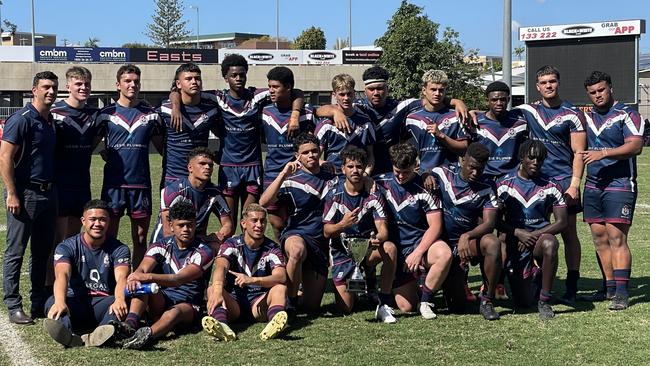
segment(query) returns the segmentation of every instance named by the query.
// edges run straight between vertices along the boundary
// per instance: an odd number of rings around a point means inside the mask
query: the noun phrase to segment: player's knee
[[[396,245],[393,242],[387,241],[382,244],[382,248],[386,255],[392,259],[396,258],[397,254],[397,249]]]
[[[447,244],[441,241],[437,241],[434,245],[430,247],[429,251],[431,260],[431,264],[436,264],[444,266],[448,266],[452,263],[453,255]]]
[[[416,302],[400,296],[397,296],[395,300],[397,306],[401,312],[414,312],[416,309]]]
[[[559,247],[559,243],[557,239],[554,237],[546,237],[542,239],[542,247],[543,253],[545,257],[557,257]]]
[[[501,241],[493,235],[487,235],[482,238],[480,242],[481,250],[483,255],[487,257],[495,257],[500,260],[501,254]]]
[[[306,257],[307,252],[304,243],[300,240],[293,240],[285,242],[285,251],[287,255],[287,261],[303,261]]]
[[[286,297],[287,295],[287,286],[284,284],[275,284],[269,291],[269,296],[273,299],[282,299]]]

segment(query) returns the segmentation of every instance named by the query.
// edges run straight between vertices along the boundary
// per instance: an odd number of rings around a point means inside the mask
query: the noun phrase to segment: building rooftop
[[[199,42],[215,42],[233,40],[236,38],[252,39],[254,38],[267,37],[270,35],[264,34],[259,34],[239,32],[233,32],[229,33],[221,33],[215,34],[199,35],[198,38]],[[171,42],[172,44],[181,43],[196,42],[197,38],[196,35],[192,35],[176,41]]]

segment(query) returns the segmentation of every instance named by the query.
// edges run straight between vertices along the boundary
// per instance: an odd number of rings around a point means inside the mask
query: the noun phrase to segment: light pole
[[[280,49],[279,48],[279,0],[276,0],[276,50]]]
[[[349,0],[349,30],[348,47],[351,51],[352,43],[352,0]]]
[[[31,0],[31,8],[32,26],[32,32],[31,36],[32,46],[35,47],[35,13],[34,0]]]
[[[191,4],[190,9],[194,9],[196,10],[196,14],[197,20],[196,18],[197,23],[196,38],[196,48],[198,49],[200,48],[199,41],[199,30],[200,22],[199,24],[200,19],[199,14],[199,7]]]
[[[512,91],[512,62],[511,64],[512,56],[512,44],[511,39],[512,31],[511,0],[504,0],[503,30],[503,39],[502,62],[502,81],[507,84]],[[508,108],[511,107],[511,99],[508,104]]]

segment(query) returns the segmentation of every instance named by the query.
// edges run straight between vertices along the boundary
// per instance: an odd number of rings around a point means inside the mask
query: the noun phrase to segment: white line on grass
[[[4,353],[11,361],[11,365],[22,366],[42,365],[44,363],[38,361],[33,355],[31,351],[25,342],[23,342],[20,336],[8,319],[4,312],[0,312],[0,343],[2,346]]]

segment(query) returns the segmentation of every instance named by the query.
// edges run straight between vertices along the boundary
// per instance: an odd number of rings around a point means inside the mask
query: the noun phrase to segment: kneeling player
[[[542,320],[548,320],[555,316],[550,304],[552,285],[556,274],[558,263],[558,249],[559,243],[555,236],[567,227],[567,210],[562,191],[558,185],[540,176],[540,172],[548,151],[542,142],[535,140],[527,140],[519,149],[520,166],[517,171],[507,175],[497,183],[497,196],[503,202],[504,216],[499,225],[499,230],[506,233],[507,267],[509,271],[509,279],[515,304],[519,306],[531,306],[539,289],[538,281],[541,276],[541,287],[538,304],[539,315]],[[548,214],[552,209],[555,220],[553,223],[549,223]],[[536,266],[541,263],[541,270]]]
[[[356,299],[354,293],[347,292],[346,282],[353,273],[356,265],[353,260],[360,261],[366,269],[366,273],[374,272],[377,264],[383,263],[381,273],[381,291],[379,295],[379,303],[375,315],[377,319],[385,323],[395,323],[396,319],[393,315],[393,309],[389,306],[395,272],[395,263],[397,251],[394,243],[388,241],[388,232],[384,199],[380,193],[369,193],[364,187],[363,175],[367,165],[367,155],[364,151],[354,146],[347,146],[341,153],[342,169],[345,179],[337,178],[333,181],[324,199],[325,203],[323,217],[325,238],[330,238],[330,252],[332,263],[332,277],[336,290],[335,294],[337,306],[346,313],[351,313]],[[344,246],[342,234],[347,237],[368,239],[372,249],[366,257],[353,259]],[[368,288],[374,291],[374,284],[368,283]]]
[[[208,293],[208,315],[202,319],[204,331],[220,340],[227,341],[236,340],[236,335],[227,324],[231,321],[252,318],[257,321],[268,321],[267,325],[259,335],[262,340],[274,339],[286,326],[288,318],[285,308],[287,289],[285,284],[286,276],[284,257],[279,246],[265,236],[267,221],[267,210],[257,204],[251,204],[243,210],[241,224],[244,234],[226,240],[220,249],[216,261],[213,282]]]
[[[157,283],[162,288],[160,292],[132,298],[125,325],[133,329],[138,327],[140,317],[147,311],[149,318],[154,320],[153,325],[137,329],[133,336],[125,340],[123,348],[140,349],[150,344],[152,340],[165,336],[169,331],[184,326],[190,326],[198,320],[200,306],[204,303],[204,292],[207,285],[214,256],[210,246],[195,237],[196,213],[192,204],[183,200],[170,207],[169,214],[173,235],[150,245],[140,266],[128,277],[127,288],[132,292],[144,283]],[[153,272],[159,268],[161,273]]]
[[[498,211],[494,186],[490,181],[482,180],[482,174],[490,155],[489,149],[479,143],[472,143],[468,148],[461,164],[454,163],[448,166],[437,167],[433,169],[432,173],[440,190],[440,195],[443,207],[445,227],[443,237],[455,254],[453,263],[444,287],[450,308],[463,309],[467,300],[464,289],[465,275],[462,263],[480,263],[484,284],[479,311],[486,320],[497,320],[499,316],[492,303],[501,269],[501,258],[500,241],[492,232],[496,224]]]
[[[439,238],[442,231],[443,220],[438,198],[432,195],[423,185],[422,177],[416,173],[418,153],[414,145],[407,143],[392,146],[389,150],[394,172],[381,175],[377,178],[377,185],[383,190],[393,222],[398,228],[390,233],[391,242],[398,243],[396,276],[393,286],[397,305],[401,311],[412,312],[418,303],[418,292],[417,275],[422,267],[426,268],[426,276],[420,299],[419,311],[425,319],[433,319],[437,316],[433,310],[433,296],[446,278],[452,261],[452,253],[447,244]]]

